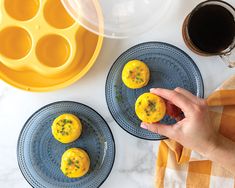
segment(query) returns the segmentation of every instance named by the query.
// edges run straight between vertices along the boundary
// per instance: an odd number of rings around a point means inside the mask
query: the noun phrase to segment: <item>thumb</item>
[[[174,131],[172,125],[168,125],[157,123],[150,124],[143,122],[141,124],[141,128],[148,130],[154,133],[160,134],[170,138],[173,138],[174,134]]]

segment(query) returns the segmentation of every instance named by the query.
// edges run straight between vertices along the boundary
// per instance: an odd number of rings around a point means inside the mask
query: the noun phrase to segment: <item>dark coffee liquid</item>
[[[205,5],[194,12],[189,21],[188,28],[189,37],[194,45],[199,49],[204,52],[211,53],[216,53],[221,52],[229,47],[233,43],[235,35],[235,21],[233,16],[230,11],[223,7],[218,5]]]

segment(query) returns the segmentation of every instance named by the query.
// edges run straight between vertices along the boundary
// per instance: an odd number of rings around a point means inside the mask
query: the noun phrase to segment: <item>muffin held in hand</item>
[[[166,113],[166,105],[164,100],[160,97],[154,94],[150,93],[145,93],[138,97],[138,98],[135,104],[135,111],[139,119],[144,122],[149,123],[155,123],[160,121],[161,120],[162,120]]]
[[[75,115],[69,114],[62,114],[54,120],[51,129],[52,127],[52,133],[56,140],[57,140],[62,143],[69,143],[74,141],[80,137],[82,130],[82,126],[80,121]]]
[[[61,170],[64,174],[65,175],[70,178],[78,178],[83,176],[89,171],[90,165],[90,159],[87,153],[83,150],[79,148],[71,148],[64,152],[63,156],[62,154],[61,165]]]
[[[122,80],[123,82],[128,88],[135,89],[141,88],[147,85],[149,81],[150,76],[150,72],[148,67],[144,62],[137,60],[131,60],[133,61],[129,61],[124,67],[122,73]]]

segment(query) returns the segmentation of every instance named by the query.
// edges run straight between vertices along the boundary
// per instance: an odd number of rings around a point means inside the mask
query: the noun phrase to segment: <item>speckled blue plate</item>
[[[25,124],[20,134],[18,141],[17,154],[19,167],[26,180],[35,188],[95,188],[100,186],[108,176],[111,171],[114,162],[115,154],[115,143],[111,132],[105,120],[95,111],[89,107],[79,103],[66,101],[64,102],[58,102],[47,105],[36,112],[31,116]],[[60,169],[60,165],[61,157],[64,151],[73,147],[79,147],[87,151],[91,160],[91,165],[88,174],[80,178],[71,179],[64,176]],[[54,139],[51,132],[51,125],[54,119],[64,113],[70,113],[79,117],[83,125],[83,129],[81,137],[74,142],[67,144],[63,144]]]
[[[135,46],[126,51],[117,59],[111,68],[107,77],[106,84],[106,99],[108,107],[113,117],[120,126],[129,133],[139,138],[151,140],[161,140],[166,138],[164,136],[150,132],[141,128],[140,125],[141,122],[135,114],[134,107],[136,99],[142,94],[149,91],[150,88],[162,88],[173,89],[177,87],[181,87],[186,89],[198,96],[203,97],[204,93],[203,81],[199,70],[194,62],[185,52],[174,46],[166,43],[156,42],[147,42]],[[129,61],[135,59],[140,60],[146,63],[150,69],[151,77],[148,85],[143,88],[134,90],[128,88],[123,84],[121,76],[124,65]],[[160,122],[171,125],[176,122],[168,116],[167,116]]]

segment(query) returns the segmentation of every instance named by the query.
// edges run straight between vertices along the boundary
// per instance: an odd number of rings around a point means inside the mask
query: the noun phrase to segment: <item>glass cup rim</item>
[[[190,23],[190,21],[195,12],[196,12],[201,8],[211,3],[220,3],[219,5],[223,7],[227,9],[234,17],[234,22],[235,20],[235,9],[232,5],[227,2],[219,0],[207,0],[198,4],[190,13],[188,17],[187,25],[186,26],[186,30],[189,40],[192,42],[189,35],[188,30],[188,23]],[[235,47],[235,35],[233,41],[227,48],[220,52],[216,53],[209,53],[201,50],[194,45],[193,46],[200,52],[205,54],[214,55],[220,55],[230,53]],[[227,8],[228,7],[230,8],[230,10]],[[228,6],[226,7],[223,6]]]

